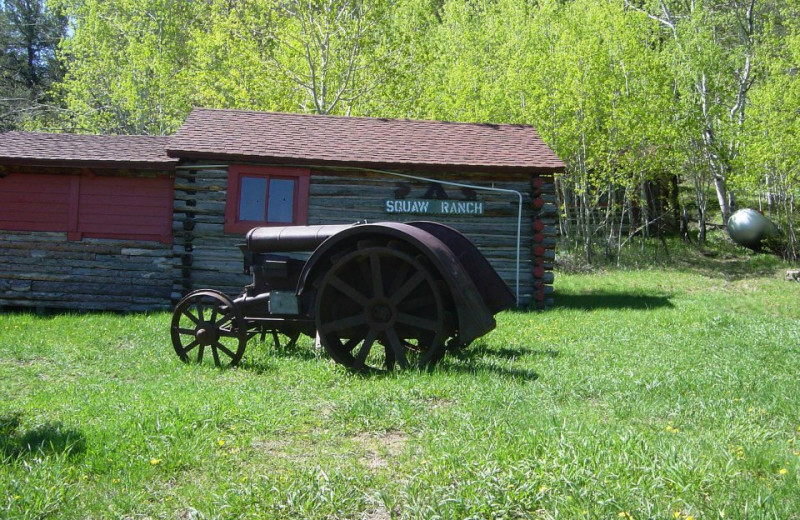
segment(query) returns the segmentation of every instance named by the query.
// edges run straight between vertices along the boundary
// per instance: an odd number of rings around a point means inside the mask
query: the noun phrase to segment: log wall
[[[484,215],[423,215],[391,214],[385,213],[385,200],[399,198],[421,198],[430,187],[429,183],[395,178],[382,174],[312,170],[310,182],[308,225],[356,222],[360,220],[387,221],[435,220],[453,226],[472,240],[513,290],[515,284],[517,199],[516,195],[481,191],[477,195],[484,203]],[[227,187],[227,168],[202,169],[200,164],[197,170],[180,169],[176,172],[173,229],[174,284],[172,290],[173,301],[192,290],[202,288],[214,288],[231,295],[239,294],[250,278],[242,273],[241,255],[236,246],[243,243],[243,235],[226,234],[223,230]],[[523,193],[523,210],[520,279],[521,300],[537,308],[552,306],[552,271],[555,242],[555,197],[551,178],[531,177],[527,175],[460,174],[452,177],[456,182],[513,189]],[[466,194],[456,187],[442,186],[450,199],[463,200]],[[433,172],[425,177],[443,177]]]
[[[5,178],[0,179],[3,207],[0,214],[0,307],[23,307],[86,310],[131,311],[166,309],[170,308],[173,270],[172,248],[169,235],[169,202],[171,198],[171,172],[164,170],[88,169],[63,165],[50,167],[30,166],[4,166]]]
[[[166,309],[170,307],[170,291],[173,275],[171,246],[159,242],[85,238],[79,241],[69,240],[66,232],[45,232],[3,231],[0,248],[0,306],[120,311]]]
[[[242,292],[243,286],[251,281],[249,276],[243,274],[242,256],[237,247],[244,242],[244,235],[224,233],[224,226],[228,168],[203,169],[203,165],[197,165],[198,170],[178,169],[175,175],[173,214],[173,274],[172,297],[175,302],[191,290],[206,288],[217,289],[233,297]]]

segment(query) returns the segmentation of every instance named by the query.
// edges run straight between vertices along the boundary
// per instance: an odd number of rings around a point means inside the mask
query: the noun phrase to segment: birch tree
[[[276,15],[281,18],[280,31],[273,31],[271,37],[275,39],[272,55],[274,65],[298,88],[305,94],[300,106],[301,111],[323,114],[338,113],[350,114],[355,103],[375,89],[382,77],[381,70],[391,58],[391,50],[385,49],[383,55],[373,52],[379,43],[387,16],[387,6],[378,1],[344,0],[291,0],[275,4]]]
[[[691,138],[701,151],[701,157],[712,179],[724,225],[736,206],[735,196],[728,190],[735,162],[740,150],[749,93],[755,79],[756,57],[755,52],[759,18],[762,14],[755,0],[651,0],[642,7],[628,0],[624,0],[627,6],[655,21],[663,27],[672,44],[673,70],[678,88],[679,105],[693,121],[698,133]]]

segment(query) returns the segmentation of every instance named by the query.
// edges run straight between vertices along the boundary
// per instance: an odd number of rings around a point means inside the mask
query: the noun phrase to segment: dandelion
[[[687,515],[686,518],[686,520],[694,520],[694,517],[691,515]]]
[[[112,480],[113,485],[114,484],[118,484],[120,483],[120,479],[118,478],[116,478]]]
[[[782,475],[786,475],[788,472],[789,471],[785,468],[781,468],[779,471],[779,474]]]
[[[158,458],[151,458],[149,462],[150,462],[150,465],[155,466],[161,464],[162,460],[163,459]]]
[[[225,444],[225,440],[223,439],[218,439],[217,443],[219,447],[223,447]]]
[[[673,512],[673,518],[677,519],[681,517],[681,511],[677,510]]]

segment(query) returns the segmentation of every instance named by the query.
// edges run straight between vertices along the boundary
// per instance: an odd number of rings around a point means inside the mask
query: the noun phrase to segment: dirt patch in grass
[[[362,517],[362,520],[391,520],[391,515],[384,507],[380,506],[374,510],[367,513]]]
[[[408,437],[405,433],[398,431],[389,431],[378,435],[366,433],[362,433],[353,437],[353,442],[362,447],[363,451],[361,458],[362,464],[371,470],[380,470],[388,467],[390,460],[398,456],[404,451],[408,441]]]
[[[299,461],[310,457],[310,453],[294,452],[292,451],[290,442],[286,440],[279,440],[259,440],[251,442],[251,447],[259,452],[266,454],[272,457],[276,457],[292,461]]]
[[[448,408],[452,406],[456,402],[452,399],[450,399],[435,397],[431,397],[429,398],[425,398],[424,400],[427,406],[431,409],[439,409]]]

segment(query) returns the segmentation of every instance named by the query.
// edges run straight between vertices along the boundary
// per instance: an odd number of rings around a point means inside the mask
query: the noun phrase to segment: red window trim
[[[245,233],[255,227],[264,226],[306,225],[308,221],[308,205],[310,169],[302,168],[249,165],[235,165],[229,165],[227,183],[227,194],[224,229],[225,233]],[[260,177],[268,179],[273,178],[290,178],[297,181],[297,186],[294,196],[294,214],[292,223],[281,222],[281,223],[263,221],[239,220],[241,176]]]

